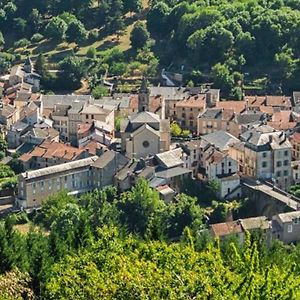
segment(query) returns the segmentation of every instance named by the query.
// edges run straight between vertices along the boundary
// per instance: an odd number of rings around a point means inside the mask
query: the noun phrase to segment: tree
[[[48,75],[48,71],[46,65],[46,59],[44,55],[43,54],[39,54],[36,60],[35,65],[35,69],[36,71],[43,79],[47,77]]]
[[[106,87],[102,85],[98,85],[93,89],[92,93],[93,97],[97,99],[101,98],[105,96],[108,96],[109,95],[109,91],[108,91],[107,87]]]
[[[167,226],[168,237],[172,239],[174,238],[178,238],[182,235],[183,231],[186,227],[190,227],[196,231],[201,229],[202,224],[203,214],[202,210],[197,203],[197,199],[183,194],[180,194],[176,200],[168,206],[167,218],[166,222]]]
[[[49,23],[47,25],[45,29],[45,36],[51,39],[53,39],[59,41],[63,40],[65,38],[65,34],[67,30],[68,27],[66,23],[62,18],[58,17],[53,17]]]
[[[121,201],[119,204],[119,208],[121,212],[120,219],[122,224],[124,224],[131,232],[135,232],[141,234],[142,236],[155,237],[160,237],[162,233],[162,227],[160,216],[164,207],[164,203],[159,197],[158,192],[151,189],[145,179],[139,179],[135,186],[131,190],[131,191],[122,195]]]
[[[234,86],[234,81],[233,77],[230,73],[229,68],[224,64],[217,63],[212,69],[212,73],[214,80],[214,84],[218,89],[219,87],[224,95],[229,95],[229,94]]]
[[[170,129],[171,135],[177,137],[175,136],[180,136],[182,131],[182,130],[178,124],[178,123],[174,121],[174,122],[171,123]]]
[[[0,50],[4,47],[5,41],[2,33],[0,30]]]
[[[124,3],[123,10],[125,13],[128,12],[135,12],[137,13],[141,11],[143,7],[143,4],[141,0],[127,0],[122,3]]]
[[[66,79],[68,80],[67,83],[70,87],[79,87],[80,85],[81,79],[85,76],[86,72],[86,68],[82,59],[75,56],[69,56],[60,62],[60,68],[63,72],[61,74],[61,80],[63,80],[66,84]]]
[[[170,13],[170,9],[166,3],[160,1],[155,4],[151,9],[147,15],[147,27],[151,34],[159,36],[162,36],[166,34],[168,30],[167,22],[169,13]]]
[[[145,24],[143,22],[139,21],[137,22],[136,22],[130,36],[131,46],[135,49],[143,48],[146,44],[150,36]]]
[[[85,41],[87,38],[87,32],[84,26],[80,21],[76,19],[77,20],[72,21],[68,26],[68,28],[66,32],[66,39],[69,43],[74,42],[75,42],[78,44]]]

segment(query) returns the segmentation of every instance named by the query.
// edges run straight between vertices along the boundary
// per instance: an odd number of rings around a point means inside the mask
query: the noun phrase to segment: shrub
[[[14,45],[15,48],[21,48],[26,47],[30,45],[30,41],[28,39],[24,38],[22,39],[21,39],[15,42]]]
[[[43,35],[39,33],[36,33],[32,36],[31,41],[31,42],[36,43],[40,42],[40,41],[44,38]]]

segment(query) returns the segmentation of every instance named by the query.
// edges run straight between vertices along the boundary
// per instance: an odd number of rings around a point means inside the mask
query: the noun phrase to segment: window
[[[182,110],[185,111],[185,108],[183,106]]]
[[[45,190],[44,189],[44,181],[42,181],[41,184],[41,191]]]
[[[86,115],[86,119],[90,118],[88,117],[90,116]]]
[[[277,161],[276,165],[277,167],[281,167],[282,166],[282,162],[281,161]]]
[[[265,168],[267,167],[267,162],[263,161],[265,162],[262,162],[262,167]]]
[[[231,162],[228,162],[228,166],[230,167],[231,166]]]
[[[296,180],[298,180],[298,173],[296,173],[295,176]]]
[[[267,153],[265,152],[262,153],[263,158],[266,158],[267,157]]]
[[[91,118],[94,119],[94,115],[92,113]]]
[[[299,218],[294,218],[293,220],[293,224],[299,224]]]
[[[293,226],[292,225],[288,225],[287,231],[289,232],[287,233],[292,233],[293,231]]]
[[[228,191],[228,195],[231,191],[231,189],[229,187],[227,193]]]
[[[288,171],[286,170],[284,170],[284,176],[288,176]]]
[[[143,143],[143,147],[146,148],[148,148],[150,144],[149,143],[148,141],[144,141]]]
[[[279,177],[281,176],[281,171],[277,171],[276,176]]]
[[[185,113],[182,113],[182,118],[185,118]]]
[[[288,166],[289,164],[289,160],[284,160],[284,166]]]
[[[285,150],[284,152],[284,156],[288,156],[288,150]]]

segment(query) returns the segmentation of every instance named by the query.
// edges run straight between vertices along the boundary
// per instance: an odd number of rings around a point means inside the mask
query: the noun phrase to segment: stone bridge
[[[282,213],[293,211],[300,210],[300,199],[275,187],[271,184],[267,182],[256,182],[252,180],[247,179],[243,179],[242,187],[242,191],[244,196],[249,198],[250,201],[252,201],[255,207],[257,215],[264,215],[269,218],[277,214]]]

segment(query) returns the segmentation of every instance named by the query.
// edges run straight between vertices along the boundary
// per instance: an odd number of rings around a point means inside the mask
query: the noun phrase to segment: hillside
[[[257,0],[231,1],[227,0],[203,1],[174,1],[166,0],[149,2],[138,0],[107,0],[103,1],[81,0],[32,1],[14,0],[0,2],[0,44],[2,48],[0,64],[0,73],[5,73],[9,66],[28,56],[36,57],[42,53],[45,57],[46,70],[61,70],[71,74],[69,89],[79,89],[82,78],[86,78],[92,91],[101,81],[101,76],[106,75],[112,78],[123,78],[114,83],[122,90],[130,90],[138,84],[134,79],[144,74],[156,78],[162,68],[184,74],[184,83],[197,84],[205,82],[214,82],[215,87],[222,89],[223,96],[235,99],[241,99],[243,89],[250,93],[273,94],[289,93],[300,88],[297,79],[300,73],[299,60],[300,4],[295,0],[271,0],[263,1]],[[44,83],[45,90],[60,90],[62,85],[60,81],[46,76]],[[65,62],[61,62],[68,57],[73,57]],[[81,72],[77,72],[80,65]]]

